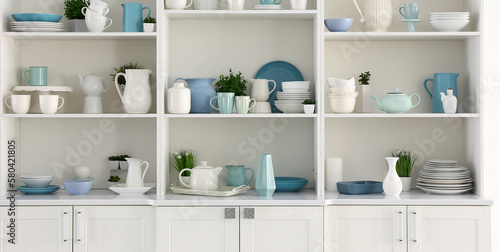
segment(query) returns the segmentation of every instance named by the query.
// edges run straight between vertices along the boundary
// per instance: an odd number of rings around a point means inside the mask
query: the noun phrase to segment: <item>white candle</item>
[[[326,165],[326,172],[325,176],[326,180],[325,185],[326,183],[326,190],[331,191],[337,191],[337,182],[339,182],[343,181],[343,162],[342,158],[327,158]]]

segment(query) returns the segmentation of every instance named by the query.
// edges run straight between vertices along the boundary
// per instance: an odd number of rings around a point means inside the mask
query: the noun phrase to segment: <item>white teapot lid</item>
[[[200,161],[200,164],[192,169],[196,169],[199,168],[204,169],[208,169],[206,168],[212,169],[213,167],[207,164],[209,162],[205,161]]]

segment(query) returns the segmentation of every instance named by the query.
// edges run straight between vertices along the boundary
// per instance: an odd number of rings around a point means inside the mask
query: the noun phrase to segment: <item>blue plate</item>
[[[11,14],[12,18],[16,21],[24,21],[43,22],[59,22],[63,16],[54,14],[34,13],[18,13],[16,14]]]
[[[275,107],[274,102],[276,99],[276,95],[278,91],[282,91],[282,87],[281,83],[284,81],[305,81],[301,73],[295,66],[290,63],[283,61],[273,61],[266,64],[259,69],[255,77],[257,79],[268,79],[276,81],[276,88],[269,96],[268,102],[270,103],[272,112],[275,113],[283,113]],[[273,88],[274,85],[271,81],[269,84],[269,91]]]
[[[276,191],[282,191],[287,192],[296,191],[301,189],[306,185],[308,181],[306,178],[290,177],[275,177]]]
[[[23,186],[18,186],[18,191],[28,194],[46,194],[54,192],[60,189],[60,186],[56,185],[48,185],[47,187],[39,188],[34,188]]]

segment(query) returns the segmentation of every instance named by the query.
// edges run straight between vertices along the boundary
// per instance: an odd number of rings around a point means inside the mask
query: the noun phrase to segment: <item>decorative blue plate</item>
[[[287,192],[296,191],[303,188],[307,184],[308,180],[305,178],[291,177],[275,177],[276,192],[277,191],[282,191]]]
[[[46,194],[54,192],[60,189],[60,186],[56,185],[48,185],[47,187],[39,188],[34,188],[23,186],[18,186],[18,191],[28,194]]]
[[[11,14],[12,18],[16,21],[27,21],[46,22],[59,22],[63,16],[55,14],[34,13],[18,13],[16,14]]]
[[[301,73],[295,66],[290,63],[283,61],[273,61],[266,64],[259,69],[255,77],[257,79],[268,79],[276,81],[276,88],[269,96],[268,102],[270,103],[272,112],[275,113],[283,113],[275,107],[274,102],[276,99],[276,95],[278,91],[282,91],[282,87],[281,83],[284,81],[305,81]],[[269,84],[269,91],[273,88],[274,85],[271,81]]]

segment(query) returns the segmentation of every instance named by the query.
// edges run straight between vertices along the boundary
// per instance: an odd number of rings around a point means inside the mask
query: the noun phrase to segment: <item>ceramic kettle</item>
[[[419,95],[414,93],[409,96],[402,92],[401,93],[397,87],[393,92],[388,93],[381,99],[375,95],[372,95],[376,102],[379,110],[384,111],[388,113],[404,113],[408,111],[412,108],[416,106],[420,103],[420,99]],[[416,96],[418,100],[415,104],[412,104],[411,97]]]
[[[136,158],[126,158],[126,162],[127,161],[129,166],[128,169],[126,183],[126,187],[144,187],[144,178],[147,171],[149,167],[149,163],[146,161],[141,160]],[[146,165],[144,169],[141,176],[142,166],[143,164],[147,164]]]
[[[221,167],[217,167],[215,168],[207,164],[207,161],[201,161],[199,165],[191,169],[187,167],[179,172],[179,180],[181,184],[189,188],[197,190],[204,190],[213,191],[218,189],[218,176],[223,168]],[[189,170],[191,172],[190,176],[189,185],[188,185],[181,179],[181,175],[185,170]]]
[[[80,74],[77,74],[78,78],[79,78],[80,86],[87,97],[88,96],[92,96],[94,97],[101,96],[101,94],[109,89],[110,85],[109,81],[101,77],[94,75],[88,75],[84,77]],[[103,81],[108,84],[106,85]]]

